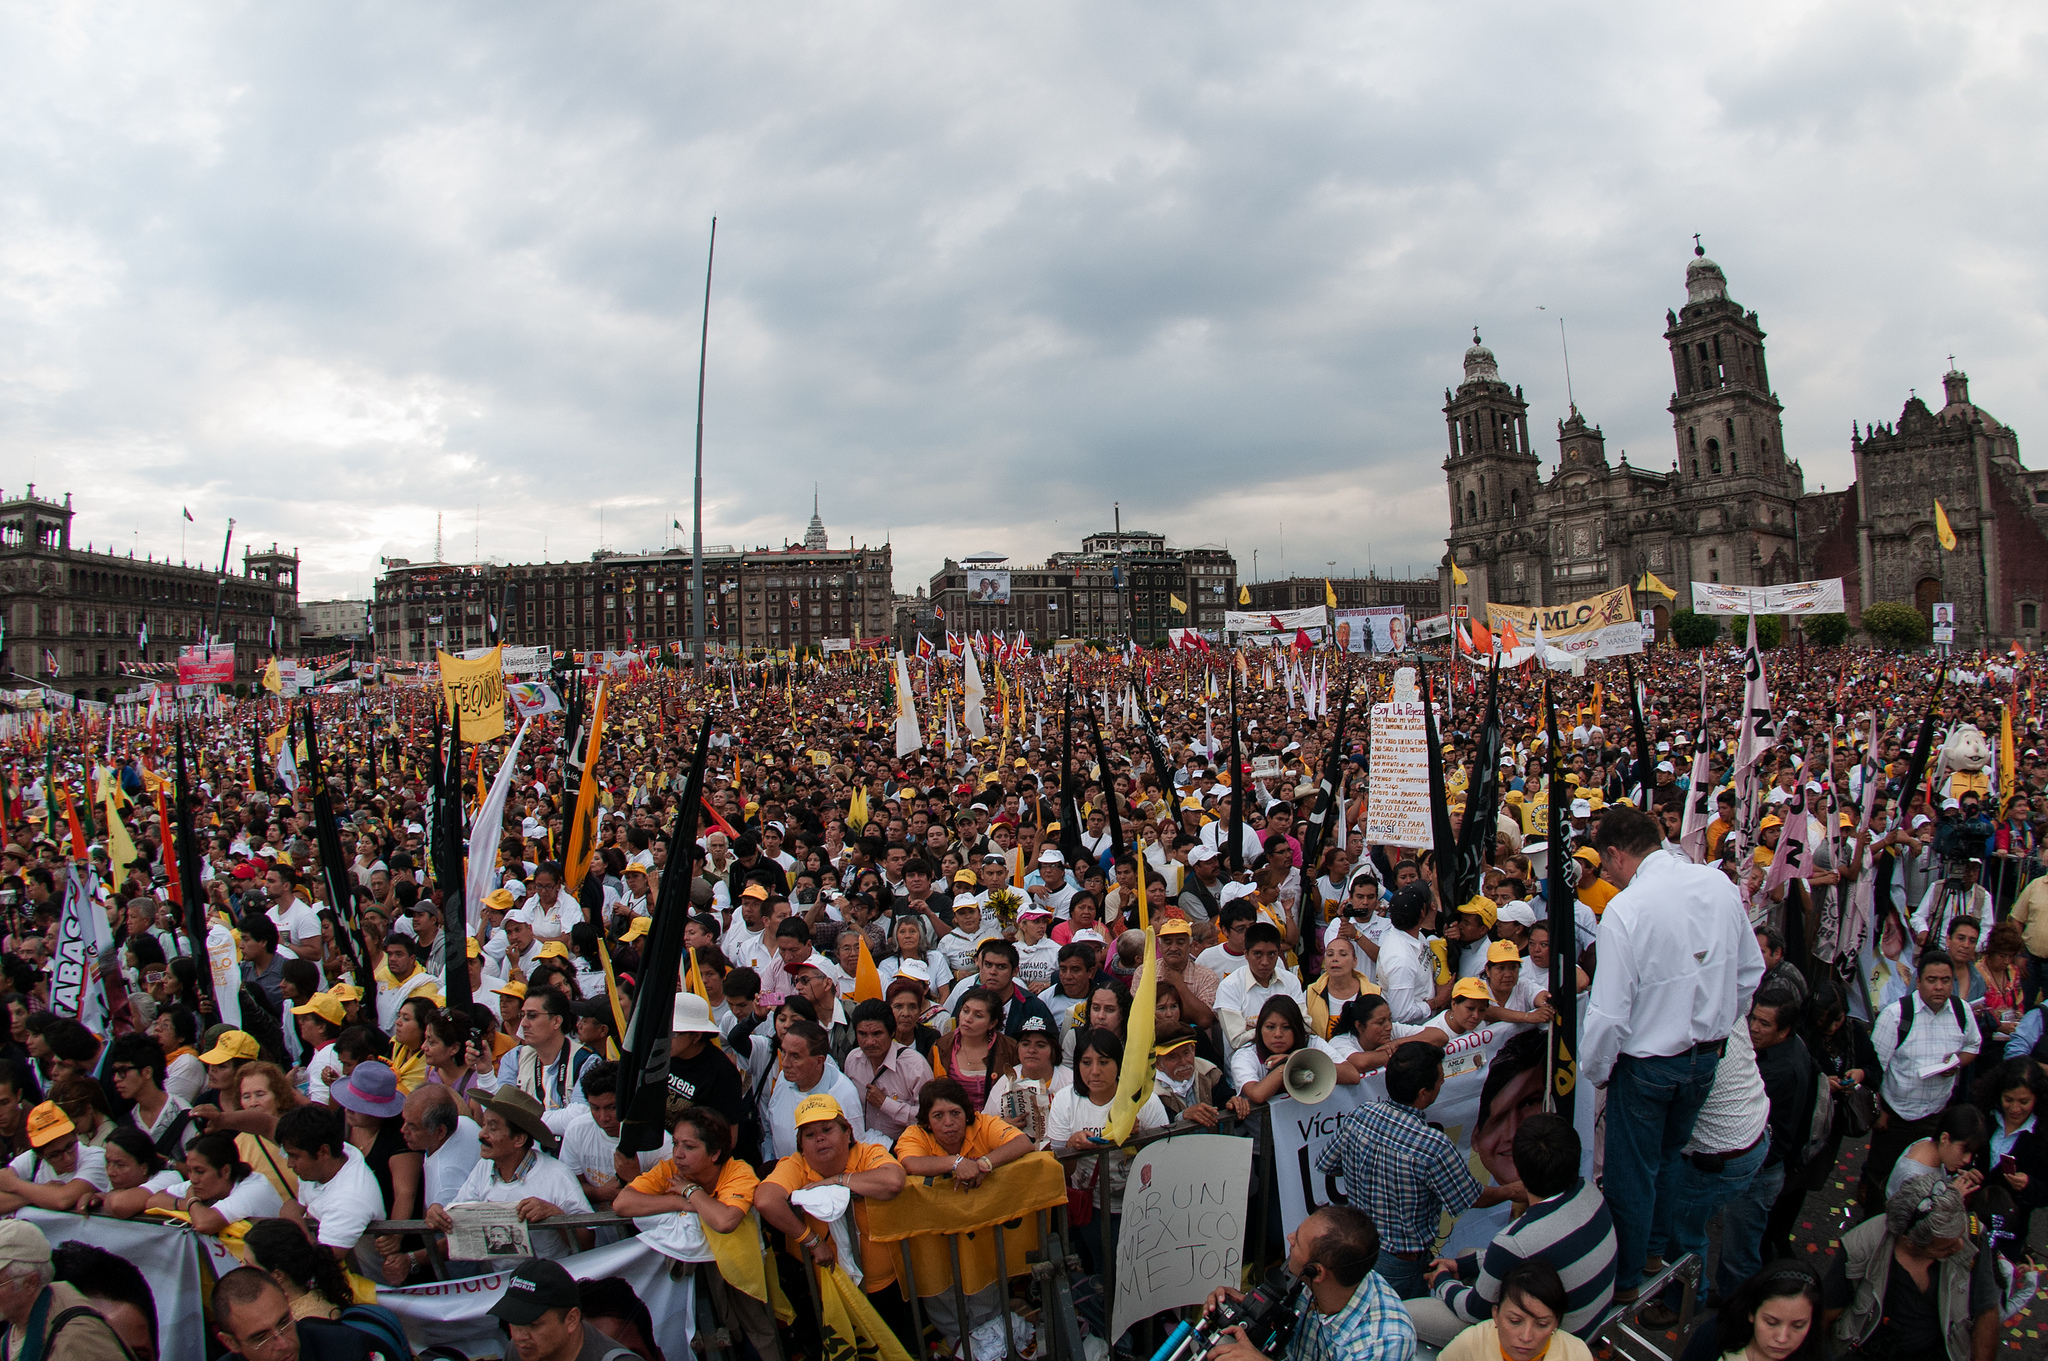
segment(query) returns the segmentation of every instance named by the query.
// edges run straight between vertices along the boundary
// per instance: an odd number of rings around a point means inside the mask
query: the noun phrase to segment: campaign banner
[[[1410,632],[1405,608],[1399,605],[1336,610],[1334,627],[1338,650],[1352,653],[1395,652],[1408,650]]]
[[[1372,778],[1368,785],[1364,838],[1370,843],[1420,848],[1433,846],[1428,768],[1428,748],[1422,700],[1385,702],[1372,706],[1370,766]]]
[[[852,638],[827,638],[823,644],[823,651],[828,654],[839,652],[849,652],[852,647]]]
[[[1275,611],[1251,610],[1247,611],[1229,610],[1224,613],[1224,631],[1237,633],[1288,632],[1326,626],[1329,622],[1327,606],[1317,605],[1299,609]]]
[[[466,744],[504,737],[506,690],[503,672],[494,647],[476,659],[462,659],[443,652],[437,654],[442,688],[450,709],[460,715],[461,737]]]
[[[1746,586],[1694,581],[1692,585],[1693,610],[1702,615],[1746,615],[1753,614],[1804,615],[1847,612],[1842,578],[1829,579],[1764,586]]]
[[[1327,629],[1318,625],[1281,633],[1263,632],[1247,633],[1238,640],[1249,646],[1272,648],[1283,648],[1295,645],[1300,638],[1305,636],[1311,644],[1321,644]]]
[[[1451,626],[1450,617],[1446,614],[1438,614],[1414,621],[1410,631],[1411,641],[1415,643],[1431,642],[1446,639],[1450,636]]]
[[[1111,1336],[1121,1337],[1131,1325],[1161,1312],[1201,1304],[1217,1285],[1239,1286],[1254,1140],[1237,1136],[1189,1135],[1147,1144],[1137,1154],[1129,1170],[1118,1240]]]
[[[1629,588],[1625,586],[1583,600],[1555,606],[1522,607],[1488,602],[1487,607],[1489,622],[1507,621],[1518,635],[1523,646],[1534,648],[1539,634],[1555,651],[1562,651],[1577,659],[1591,660],[1642,653],[1643,641]]]
[[[201,1287],[200,1259],[204,1244],[218,1242],[195,1233],[188,1225],[148,1220],[130,1221],[102,1216],[85,1216],[25,1206],[13,1216],[36,1225],[53,1246],[72,1241],[83,1241],[135,1264],[149,1284],[157,1313],[160,1361],[205,1361],[210,1333],[193,1322],[206,1316]],[[230,1261],[222,1270],[240,1264]]]
[[[230,646],[218,645],[192,645],[180,648],[177,666],[177,680],[180,685],[207,684],[233,684],[235,665],[234,649]]]
[[[971,605],[980,604],[1009,604],[1011,597],[1011,575],[1008,569],[991,569],[971,568],[966,571],[967,603]]]
[[[546,679],[551,674],[552,664],[548,649],[543,646],[518,646],[506,645],[501,648],[501,666],[503,674],[509,678],[540,680]]]
[[[1549,1049],[1548,1029],[1513,1024],[1485,1027],[1447,1045],[1443,1086],[1426,1115],[1451,1141],[1482,1188],[1519,1181],[1513,1158],[1513,1139],[1525,1119],[1543,1109]],[[1339,1086],[1319,1105],[1303,1105],[1285,1096],[1270,1103],[1283,1224],[1296,1224],[1325,1203],[1347,1203],[1343,1175],[1317,1169],[1323,1153],[1337,1138],[1343,1120],[1364,1103],[1387,1100],[1383,1075],[1375,1072],[1354,1086]],[[1513,1205],[1504,1203],[1458,1215],[1435,1255],[1450,1256],[1481,1250],[1509,1221]],[[1574,1120],[1582,1141],[1582,1172],[1591,1174],[1593,1100],[1575,1101]]]

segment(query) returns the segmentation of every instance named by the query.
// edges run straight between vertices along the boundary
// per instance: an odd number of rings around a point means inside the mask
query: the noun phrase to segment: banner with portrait
[[[972,605],[1006,605],[1010,603],[1011,575],[1008,569],[968,568],[966,572],[967,604]]]
[[[1338,650],[1353,653],[1384,653],[1406,651],[1410,645],[1409,626],[1405,606],[1381,606],[1355,609],[1340,609],[1335,612],[1335,634]]]
[[[1513,1158],[1513,1139],[1525,1119],[1543,1110],[1550,1044],[1547,1028],[1510,1024],[1484,1027],[1447,1045],[1444,1084],[1426,1116],[1447,1135],[1482,1188],[1519,1181]],[[1355,1086],[1338,1086],[1326,1101],[1307,1106],[1285,1097],[1270,1104],[1283,1223],[1296,1224],[1324,1203],[1347,1203],[1342,1174],[1318,1171],[1320,1156],[1336,1140],[1344,1118],[1366,1102],[1387,1100],[1383,1075],[1375,1072]],[[1435,1255],[1450,1256],[1481,1250],[1511,1220],[1511,1202],[1467,1211],[1450,1223]],[[1592,1174],[1594,1101],[1574,1102],[1574,1121],[1581,1138],[1582,1175]]]

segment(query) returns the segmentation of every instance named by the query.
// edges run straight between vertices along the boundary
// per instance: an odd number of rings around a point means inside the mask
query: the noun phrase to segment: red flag
[[[1473,619],[1470,626],[1472,650],[1478,653],[1491,653],[1493,649],[1492,636],[1484,625]]]

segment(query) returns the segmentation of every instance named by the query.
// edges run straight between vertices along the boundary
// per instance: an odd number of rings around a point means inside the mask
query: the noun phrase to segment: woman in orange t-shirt
[[[792,1117],[797,1132],[798,1152],[783,1158],[755,1190],[755,1206],[763,1222],[785,1235],[784,1251],[799,1259],[805,1246],[822,1269],[838,1261],[838,1249],[829,1225],[798,1209],[789,1197],[814,1185],[843,1186],[852,1193],[849,1225],[860,1260],[862,1286],[876,1310],[914,1355],[922,1348],[911,1325],[908,1302],[896,1286],[898,1254],[894,1244],[874,1244],[869,1235],[866,1200],[891,1200],[907,1185],[905,1170],[885,1147],[853,1141],[851,1128],[836,1099],[818,1092],[799,1100]],[[808,1299],[808,1290],[799,1278],[791,1300]]]
[[[949,1077],[928,1082],[921,1092],[917,1121],[899,1136],[895,1151],[906,1173],[913,1176],[952,1176],[958,1190],[967,1191],[977,1186],[994,1168],[1031,1152],[1031,1140],[1019,1130],[995,1116],[976,1113],[969,1094],[961,1083]]]

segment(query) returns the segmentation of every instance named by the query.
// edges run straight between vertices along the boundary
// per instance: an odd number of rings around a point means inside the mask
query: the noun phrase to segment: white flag
[[[965,651],[963,714],[966,729],[976,738],[983,738],[987,735],[983,707],[986,693],[974,649],[970,648]]]
[[[899,652],[896,658],[896,672],[895,683],[897,708],[896,729],[896,756],[903,757],[923,748],[924,744],[919,727],[905,655]]]
[[[71,1015],[98,1037],[108,1034],[111,1012],[99,970],[100,960],[112,957],[111,929],[105,912],[96,903],[96,878],[84,864],[74,863],[68,868],[57,942],[51,960],[50,1011],[59,1016]]]
[[[477,936],[485,896],[495,887],[494,879],[498,858],[498,845],[503,833],[503,815],[523,741],[532,719],[523,722],[472,824],[469,842],[466,881],[467,935]],[[450,790],[448,797],[460,797],[459,791]]]

